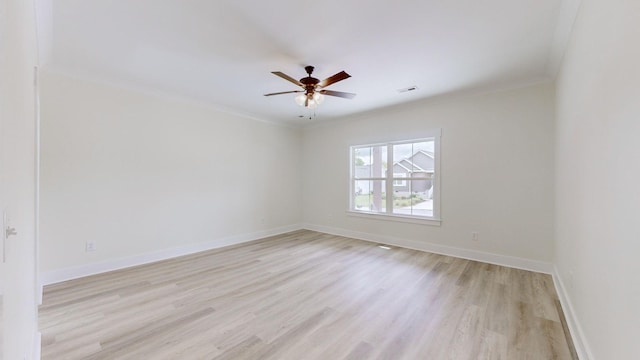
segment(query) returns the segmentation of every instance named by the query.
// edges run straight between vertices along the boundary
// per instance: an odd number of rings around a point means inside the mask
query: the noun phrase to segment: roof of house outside
[[[433,167],[429,169],[425,169],[415,163],[414,158],[417,155],[421,153],[431,158],[431,159],[435,159],[433,153],[423,150],[419,150],[413,154],[409,157],[402,159],[393,163],[394,166],[398,165],[404,169],[409,173],[415,173],[422,172],[433,173],[434,171]]]

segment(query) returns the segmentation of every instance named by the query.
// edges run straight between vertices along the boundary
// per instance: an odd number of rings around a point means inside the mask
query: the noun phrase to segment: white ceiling
[[[204,101],[225,110],[264,120],[294,123],[306,122],[297,116],[308,113],[293,102],[294,94],[266,97],[265,93],[298,89],[294,85],[270,73],[278,70],[298,79],[306,75],[303,66],[315,65],[314,77],[322,79],[345,69],[353,77],[332,85],[328,89],[358,93],[353,100],[329,97],[316,109],[317,121],[438,95],[466,91],[487,91],[551,79],[555,76],[575,14],[567,4],[577,0],[423,0],[367,1],[330,0],[319,1],[289,0],[39,0],[39,29],[42,66],[77,76]],[[396,90],[415,85],[418,91],[401,94]]]

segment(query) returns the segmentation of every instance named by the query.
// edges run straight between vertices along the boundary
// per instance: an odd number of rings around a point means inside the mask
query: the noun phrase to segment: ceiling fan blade
[[[344,98],[351,99],[355,97],[356,95],[357,94],[351,93],[337,91],[327,90],[320,90],[319,93],[326,95]]]
[[[276,75],[295,84],[299,86],[304,87],[304,86],[300,81],[293,78],[283,73],[278,71],[275,71],[271,73],[275,75]]]
[[[338,73],[323,80],[319,83],[318,82],[317,86],[323,88],[328,86],[339,81],[352,77],[344,71],[342,71]]]
[[[264,96],[270,96],[283,94],[296,93],[304,92],[304,90],[297,90],[293,91],[289,91],[279,92],[264,94]]]

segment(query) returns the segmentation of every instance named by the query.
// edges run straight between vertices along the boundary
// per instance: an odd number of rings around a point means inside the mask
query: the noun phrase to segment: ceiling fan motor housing
[[[307,95],[313,94],[316,88],[316,86],[319,82],[319,79],[310,76],[300,79],[300,81],[304,86]]]

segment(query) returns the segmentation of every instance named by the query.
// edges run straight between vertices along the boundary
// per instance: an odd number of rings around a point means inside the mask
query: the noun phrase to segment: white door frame
[[[37,51],[35,12],[34,0],[0,0],[0,95],[0,159],[2,172],[0,176],[0,211],[7,211],[11,224],[3,224],[2,233],[5,247],[3,311],[3,359],[38,359],[40,346],[37,319],[37,264],[36,260],[37,204],[37,172],[38,122],[36,77]],[[16,234],[6,237],[5,232],[7,226],[15,228]]]

